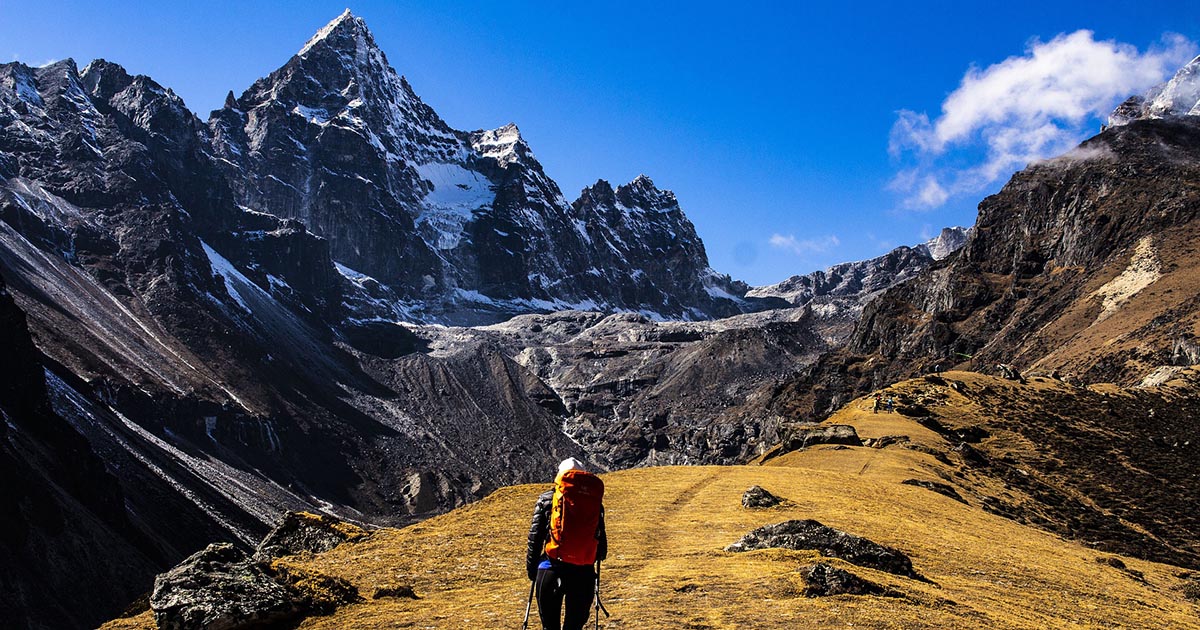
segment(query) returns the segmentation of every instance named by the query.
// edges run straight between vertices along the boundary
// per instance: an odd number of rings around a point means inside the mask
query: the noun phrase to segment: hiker
[[[893,396],[888,396],[886,403],[886,409],[888,413],[893,413],[895,406],[895,400]]]
[[[567,458],[559,466],[554,489],[542,493],[536,502],[528,538],[526,563],[527,575],[534,585],[543,630],[581,630],[588,619],[597,581],[596,565],[608,555],[603,503],[603,482],[596,476],[586,471],[584,465],[574,458]],[[565,600],[565,618],[559,624]]]
[[[874,403],[872,409],[872,413],[878,413],[882,405],[882,394],[877,392],[874,396]]]

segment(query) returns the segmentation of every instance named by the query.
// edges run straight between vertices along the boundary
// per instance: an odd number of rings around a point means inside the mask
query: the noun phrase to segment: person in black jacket
[[[526,562],[527,575],[535,584],[537,602],[543,630],[581,630],[589,617],[589,609],[595,595],[596,572],[593,565],[575,565],[550,559],[545,553],[545,546],[548,539],[554,489],[542,493],[536,502],[528,538]],[[607,557],[607,540],[602,507],[597,535],[598,541],[596,560],[601,561]],[[583,464],[573,458],[568,458],[559,465],[559,474],[568,470],[585,470]],[[561,626],[559,621],[565,600],[566,611]]]

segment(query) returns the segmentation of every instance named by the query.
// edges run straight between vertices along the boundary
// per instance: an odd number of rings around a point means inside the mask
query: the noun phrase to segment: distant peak
[[[584,189],[584,192],[595,191],[607,191],[610,195],[614,190],[611,184],[606,180],[600,177],[594,184]]]
[[[316,46],[339,35],[347,36],[352,42],[360,36],[369,36],[369,32],[364,21],[352,14],[348,7],[342,13],[316,32],[300,50],[296,55],[303,56]]]
[[[529,149],[524,141],[516,124],[510,123],[495,129],[476,131],[471,134],[471,145],[484,156],[495,158],[504,165],[518,160],[523,153],[529,153]]]
[[[637,188],[656,189],[654,182],[645,174],[640,174],[630,182],[629,186]]]

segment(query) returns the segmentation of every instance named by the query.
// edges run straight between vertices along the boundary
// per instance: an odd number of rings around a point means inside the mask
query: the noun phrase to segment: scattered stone
[[[989,464],[987,457],[979,450],[964,442],[955,447],[954,451],[960,455],[965,463],[971,466],[985,467]]]
[[[971,426],[956,428],[948,428],[931,415],[917,419],[918,424],[937,433],[949,441],[963,443],[978,443],[991,435],[988,431],[978,426]]]
[[[1200,581],[1194,580],[1187,580],[1181,588],[1183,596],[1189,600],[1196,603],[1200,603]]]
[[[274,580],[242,551],[227,543],[216,543],[187,558],[179,565],[156,578],[150,602],[159,630],[232,630],[281,624],[301,617],[304,612],[302,605],[287,588]]]
[[[930,412],[927,407],[921,404],[914,403],[914,404],[901,405],[897,407],[896,412],[908,418],[918,418],[928,416]]]
[[[814,520],[791,520],[759,528],[750,532],[737,542],[724,549],[730,552],[741,552],[770,548],[780,548],[798,550],[815,550],[824,556],[838,558],[854,564],[916,579],[924,579],[912,569],[911,560],[900,551],[824,525]]]
[[[267,563],[272,559],[303,552],[322,553],[330,550],[343,542],[360,540],[370,534],[367,530],[327,515],[302,512],[288,512],[279,524],[261,541],[256,550],[255,557],[257,561]]]
[[[882,449],[892,445],[908,443],[911,437],[904,435],[888,435],[877,438],[869,438],[863,441],[865,446],[873,448]]]
[[[1095,562],[1106,565],[1123,572],[1140,581],[1144,581],[1144,573],[1140,571],[1130,568],[1118,557],[1097,557]]]
[[[954,487],[948,484],[938,482],[912,479],[907,479],[901,482],[902,484],[915,486],[924,488],[935,492],[965,504],[969,503],[958,493]]]
[[[1007,380],[1017,381],[1025,385],[1026,380],[1019,370],[1008,364],[1001,364],[997,363],[995,367],[998,374],[1003,378]]]
[[[838,444],[852,446],[863,446],[862,442],[853,426],[847,425],[826,425],[807,428],[795,428],[784,441],[783,452],[789,452],[802,449],[821,444]]]
[[[779,505],[783,500],[761,487],[762,486],[755,485],[746,490],[743,495],[741,502],[744,507],[750,509],[770,508]]]
[[[851,450],[847,446],[838,444],[840,445],[832,445],[823,447],[823,448],[819,450],[834,451]]]
[[[850,572],[825,563],[818,563],[801,567],[799,571],[805,583],[805,587],[802,593],[804,597],[820,597],[838,595],[875,595],[893,597],[901,597],[899,593],[859,577]]]
[[[420,599],[417,595],[412,587],[408,585],[392,585],[388,586],[376,587],[372,592],[371,599],[394,598]]]

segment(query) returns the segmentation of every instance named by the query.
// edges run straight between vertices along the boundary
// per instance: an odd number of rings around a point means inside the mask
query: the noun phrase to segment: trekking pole
[[[595,628],[599,630],[599,623],[600,613],[602,610],[607,619],[611,616],[604,606],[601,600],[600,589],[600,570],[601,564],[599,560],[596,564],[595,603],[596,615]]]
[[[529,619],[536,580],[532,580],[531,583],[530,591],[525,612],[524,621],[523,620],[522,630],[527,630]]]

